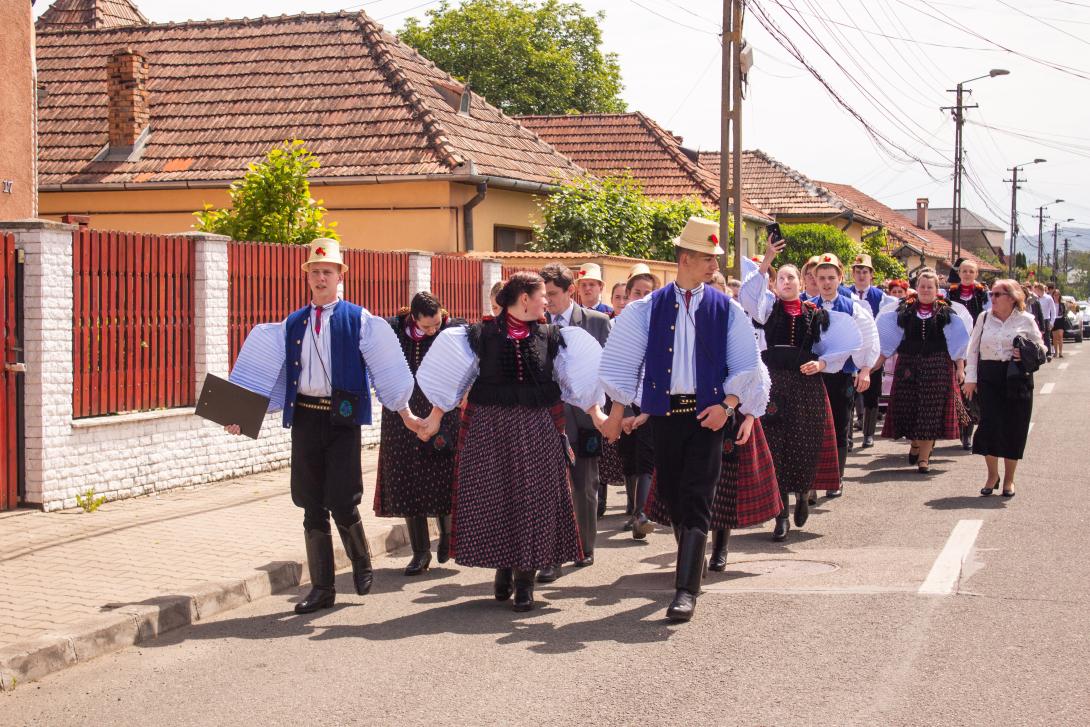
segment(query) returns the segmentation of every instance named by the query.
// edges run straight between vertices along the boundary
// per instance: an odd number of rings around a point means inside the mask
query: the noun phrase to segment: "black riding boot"
[[[334,571],[334,559],[331,533],[315,529],[305,530],[305,539],[308,567],[311,583],[311,590],[294,608],[296,614],[305,614],[332,607],[335,602]]]
[[[878,416],[878,408],[869,408],[865,410],[863,421],[863,439],[862,448],[869,448],[874,446],[874,440]]]
[[[728,547],[728,541],[730,533],[730,528],[713,530],[712,554],[709,564],[709,570],[719,572],[725,571],[727,563]]]
[[[494,594],[497,601],[505,601],[511,598],[513,590],[513,570],[510,568],[497,568],[494,580]]]
[[[777,542],[785,540],[790,530],[789,509],[789,496],[785,493],[783,497],[784,506],[780,513],[776,516],[774,529],[772,535],[772,539]],[[796,497],[806,498],[807,493],[797,493]]]
[[[847,449],[838,449],[838,465],[839,469],[840,483],[836,490],[831,490],[827,491],[826,496],[829,498],[833,498],[840,497],[843,493],[843,481],[846,468],[846,462],[848,453]]]
[[[362,521],[357,521],[348,527],[337,526],[345,551],[352,565],[354,585],[358,595],[365,595],[370,592],[373,580],[373,572],[369,547],[365,534]]]
[[[448,514],[437,517],[437,521],[439,533],[439,538],[437,546],[437,561],[441,564],[445,563],[449,560],[450,554],[450,539],[452,528],[452,516]]]
[[[514,586],[515,590],[513,607],[515,612],[524,612],[529,611],[533,608],[534,604],[533,596],[534,592],[535,570],[527,570],[515,569],[513,576]]]
[[[794,523],[797,527],[801,527],[807,522],[809,514],[809,498],[807,493],[800,493],[796,500],[796,504],[794,512]]]
[[[625,515],[633,515],[635,511],[635,498],[637,483],[637,477],[633,475],[625,475],[626,503]]]
[[[695,528],[687,528],[680,532],[679,546],[675,582],[676,594],[667,611],[667,619],[677,622],[688,622],[693,616],[698,596],[700,592],[707,538],[707,534]]]
[[[430,535],[427,517],[408,517],[406,521],[413,557],[403,573],[407,576],[415,576],[423,574],[428,570],[431,561],[430,542]]]
[[[605,484],[600,483],[598,493],[597,514],[597,518],[600,519],[605,516],[607,504],[606,505],[608,486]]]
[[[637,540],[644,540],[648,534],[654,531],[654,523],[644,514],[644,508],[649,497],[653,477],[649,474],[642,474],[637,479],[636,488],[633,533],[633,538]]]

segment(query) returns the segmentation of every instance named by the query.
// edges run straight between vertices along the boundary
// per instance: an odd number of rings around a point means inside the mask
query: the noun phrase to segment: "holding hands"
[[[826,365],[824,361],[818,360],[808,362],[800,366],[800,372],[805,375],[814,375],[821,372],[825,369]]]

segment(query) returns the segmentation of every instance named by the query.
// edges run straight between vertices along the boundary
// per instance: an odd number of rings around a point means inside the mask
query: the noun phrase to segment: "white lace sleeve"
[[[965,358],[968,345],[971,327],[968,327],[959,315],[951,315],[951,319],[944,329],[944,333],[947,344],[948,353],[954,361],[960,360]]]
[[[861,340],[860,348],[853,352],[852,359],[856,366],[860,368],[872,368],[880,355],[880,342],[875,322],[868,303],[856,301],[853,306],[853,318],[860,332]]]
[[[859,349],[862,341],[858,328],[850,315],[833,311],[828,311],[830,322],[828,329],[821,331],[820,341],[813,346],[813,351],[826,365],[825,371],[831,373],[839,372],[853,352]]]
[[[585,410],[596,404],[604,406],[605,400],[599,380],[599,372],[603,350],[594,337],[582,329],[569,326],[560,330],[565,345],[560,347],[554,363],[554,378],[560,386],[563,400],[578,409]]]
[[[394,331],[385,319],[373,315],[364,309],[361,315],[361,327],[359,349],[364,359],[368,374],[378,399],[383,406],[393,411],[399,411],[407,407],[414,388],[414,380]]]
[[[634,402],[640,390],[644,360],[646,353],[651,314],[650,296],[627,304],[621,314],[614,320],[614,324],[601,356],[599,375],[601,386],[610,399],[626,406]]]
[[[283,323],[268,323],[255,326],[247,336],[228,378],[231,382],[269,398],[268,412],[276,411],[283,408],[286,389],[286,343]]]
[[[468,330],[463,326],[452,326],[442,331],[432,344],[417,371],[417,383],[430,402],[445,412],[450,411],[458,407],[479,373],[479,361],[469,345]]]
[[[767,405],[770,388],[770,380],[767,371],[761,362],[753,327],[751,322],[740,305],[732,300],[730,304],[730,319],[726,338],[727,348],[727,365],[728,375],[723,384],[724,396],[731,395],[737,396],[740,402],[739,409],[742,413],[758,416],[762,415]]]
[[[898,313],[895,309],[880,312],[876,320],[876,325],[879,336],[882,355],[888,358],[896,352],[904,336],[904,329],[897,323]]]
[[[740,302],[747,315],[758,323],[766,322],[771,313],[776,297],[768,288],[768,275],[755,272],[747,277],[743,283],[739,294]]]

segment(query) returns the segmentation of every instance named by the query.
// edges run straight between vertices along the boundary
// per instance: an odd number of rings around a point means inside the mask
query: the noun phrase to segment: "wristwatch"
[[[735,412],[735,407],[729,405],[722,401],[718,404],[725,410],[728,417],[729,418],[733,416]]]

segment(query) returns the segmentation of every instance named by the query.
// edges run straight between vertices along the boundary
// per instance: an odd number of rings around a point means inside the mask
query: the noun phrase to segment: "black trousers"
[[[822,378],[825,386],[833,416],[836,433],[836,440],[838,449],[842,450],[846,448],[850,431],[851,415],[854,405],[854,374],[838,373],[831,374],[823,373]]]
[[[293,504],[304,509],[304,528],[330,532],[329,516],[341,527],[348,527],[361,519],[357,507],[362,500],[361,433],[360,426],[339,426],[332,423],[329,411],[320,411],[297,406],[291,430],[292,449],[290,482]]]
[[[710,527],[712,501],[720,478],[725,428],[715,431],[702,427],[694,412],[651,417],[656,471],[655,497],[663,500],[668,509],[672,523],[681,528],[697,528],[706,534]]]
[[[883,376],[882,368],[878,368],[870,374],[870,384],[868,389],[862,394],[864,409],[873,409],[878,408],[881,393]]]

